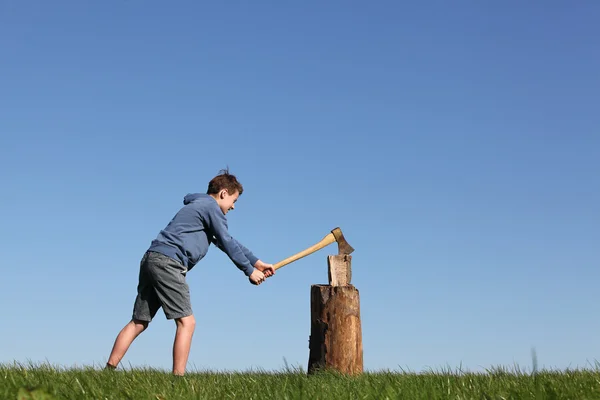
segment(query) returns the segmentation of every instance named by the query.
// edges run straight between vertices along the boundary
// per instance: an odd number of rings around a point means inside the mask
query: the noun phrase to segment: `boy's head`
[[[208,185],[207,194],[211,195],[217,202],[224,215],[228,213],[227,212],[235,208],[234,204],[243,192],[243,186],[234,175],[230,174],[228,169],[219,171],[221,172],[211,180]]]

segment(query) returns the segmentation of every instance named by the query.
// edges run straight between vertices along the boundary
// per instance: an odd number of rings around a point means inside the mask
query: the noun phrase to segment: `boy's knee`
[[[146,321],[135,319],[131,320],[136,327],[136,328],[140,329],[143,331],[148,328],[149,322],[150,321]]]
[[[175,321],[177,325],[177,327],[180,327],[190,329],[194,329],[196,324],[195,317],[192,315],[189,316],[175,319]]]

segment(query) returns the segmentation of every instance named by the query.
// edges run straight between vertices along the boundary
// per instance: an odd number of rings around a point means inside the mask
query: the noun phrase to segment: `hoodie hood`
[[[187,194],[185,197],[184,195],[183,204],[186,205],[200,198],[208,196],[207,194],[199,193],[194,193],[192,194]]]

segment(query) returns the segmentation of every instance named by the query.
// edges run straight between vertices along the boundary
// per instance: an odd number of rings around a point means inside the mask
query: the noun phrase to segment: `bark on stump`
[[[333,369],[344,374],[355,375],[363,372],[363,355],[359,291],[351,284],[343,286],[317,285],[311,285],[311,332],[309,341],[310,355],[309,353],[308,373],[310,374],[320,369]]]

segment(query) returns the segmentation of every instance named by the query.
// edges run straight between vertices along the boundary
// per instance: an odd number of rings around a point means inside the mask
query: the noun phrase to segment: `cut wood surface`
[[[329,285],[334,286],[345,286],[350,284],[351,280],[351,264],[352,256],[348,255],[329,255],[328,258],[328,275]]]

